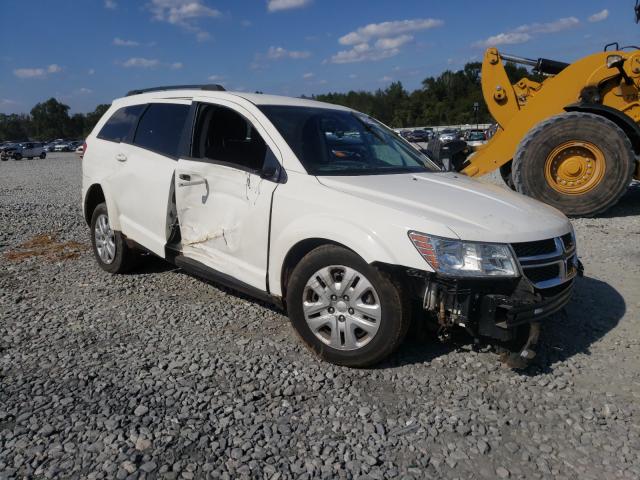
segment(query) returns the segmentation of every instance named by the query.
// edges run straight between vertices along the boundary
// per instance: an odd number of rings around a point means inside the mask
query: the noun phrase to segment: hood
[[[404,225],[408,229],[435,222],[450,229],[461,239],[468,240],[506,243],[539,240],[562,235],[570,230],[569,221],[561,212],[547,205],[499,186],[487,184],[456,173],[422,173],[414,174],[347,176],[326,176],[317,178],[326,187],[370,201],[383,207],[419,217],[414,225]]]

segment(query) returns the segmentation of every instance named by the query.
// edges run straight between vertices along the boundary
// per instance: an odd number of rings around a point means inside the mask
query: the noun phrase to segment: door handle
[[[122,162],[128,161],[127,160],[127,156],[123,153],[117,153],[115,157],[117,161]]]
[[[194,186],[198,185],[207,184],[206,180],[198,175],[184,174],[179,174],[178,177],[180,181],[178,182],[178,186],[181,187]]]

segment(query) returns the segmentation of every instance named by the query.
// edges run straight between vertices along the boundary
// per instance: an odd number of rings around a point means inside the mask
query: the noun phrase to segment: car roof
[[[196,89],[185,89],[183,90],[171,90],[155,91],[131,95],[114,100],[114,103],[122,106],[138,104],[155,100],[186,99],[190,99],[194,97],[203,98],[235,100],[241,98],[258,106],[265,105],[292,106],[321,108],[338,110],[351,111],[351,109],[342,106],[309,99],[267,94],[251,93],[228,91],[212,91]]]

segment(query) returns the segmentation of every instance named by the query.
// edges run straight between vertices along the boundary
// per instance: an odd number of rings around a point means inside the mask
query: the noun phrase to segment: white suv
[[[113,103],[87,139],[83,163],[83,205],[97,261],[106,272],[118,273],[131,269],[140,250],[155,253],[185,270],[285,307],[295,329],[307,346],[322,358],[341,365],[366,366],[382,360],[402,342],[412,318],[433,319],[442,335],[461,326],[477,339],[487,337],[504,343],[521,341],[514,353],[520,359],[532,357],[541,319],[561,309],[568,302],[576,274],[580,271],[571,224],[561,212],[529,198],[452,173],[444,172],[394,132],[371,117],[343,107],[308,100],[267,95],[227,92],[217,86],[186,86],[135,91]]]

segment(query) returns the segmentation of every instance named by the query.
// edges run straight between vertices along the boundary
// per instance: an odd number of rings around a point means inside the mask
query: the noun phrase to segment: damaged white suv
[[[133,92],[115,101],[87,139],[83,163],[83,205],[97,261],[103,269],[116,274],[130,269],[141,251],[151,252],[188,271],[285,307],[297,333],[311,350],[330,362],[350,366],[368,366],[388,356],[404,339],[412,316],[432,320],[442,333],[461,327],[478,339],[483,337],[506,343],[521,338],[516,354],[523,358],[532,357],[540,320],[561,309],[568,302],[576,274],[580,271],[572,228],[566,217],[556,210],[524,196],[451,173],[444,172],[394,132],[368,116],[343,107],[296,98],[228,92],[216,85],[159,88]]]

